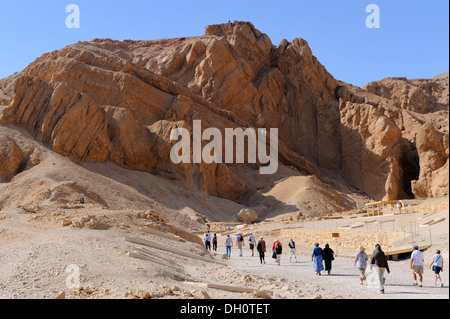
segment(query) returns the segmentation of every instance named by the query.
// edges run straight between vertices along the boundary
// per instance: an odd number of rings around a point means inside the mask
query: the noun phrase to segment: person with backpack
[[[278,241],[278,239],[277,239],[273,242],[272,249],[272,259],[274,259],[274,262],[277,263],[276,257],[277,258],[275,249]]]
[[[295,257],[295,262],[297,262],[296,252],[295,243],[292,238],[291,238],[288,245],[289,245],[289,260],[291,263],[293,257],[294,259]]]
[[[254,252],[255,238],[251,232],[248,238],[249,243],[249,247],[252,253],[252,257],[254,256]]]
[[[239,256],[241,257],[243,256],[243,252],[244,238],[242,235],[242,234],[239,233],[236,238],[236,242],[240,252],[239,251]]]
[[[280,264],[282,252],[282,246],[281,242],[277,239],[274,243],[273,249],[274,247],[274,252],[276,255],[276,264],[277,262],[279,266]]]
[[[261,236],[259,241],[258,242],[257,246],[257,250],[259,254],[261,264],[264,263],[265,265],[265,260],[266,244],[263,238],[263,236]]]
[[[217,251],[217,236],[218,235],[214,234],[212,240],[213,246],[213,250],[216,251]]]

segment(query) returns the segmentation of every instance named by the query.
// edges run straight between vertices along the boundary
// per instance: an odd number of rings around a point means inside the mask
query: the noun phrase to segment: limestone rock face
[[[99,39],[77,43],[43,55],[22,71],[0,82],[0,124],[14,124],[24,127],[37,139],[59,153],[80,161],[103,162],[109,161],[126,168],[139,170],[181,181],[208,194],[234,200],[246,193],[249,187],[239,176],[239,172],[258,169],[260,164],[185,163],[175,164],[170,160],[170,150],[176,142],[169,139],[173,128],[184,128],[193,134],[193,120],[201,120],[202,128],[216,127],[224,135],[225,128],[279,128],[279,165],[292,166],[303,174],[314,175],[323,180],[329,172],[334,176],[342,176],[345,182],[377,199],[403,197],[405,173],[402,164],[405,153],[404,146],[414,142],[413,135],[423,123],[431,122],[429,112],[436,110],[448,116],[448,74],[427,80],[388,79],[370,83],[361,89],[336,80],[314,56],[307,42],[300,38],[273,45],[269,37],[246,21],[207,26],[204,35],[196,37],[142,41]],[[422,195],[425,185],[433,184],[435,170],[445,169],[445,162],[440,154],[430,169],[421,169],[421,177],[413,189]],[[439,132],[449,125],[444,120],[432,124]],[[420,162],[432,161],[426,150],[420,151]],[[14,165],[6,169],[2,166],[6,180],[16,169]],[[435,183],[448,185],[448,180],[438,178]],[[436,153],[446,148],[438,147]]]
[[[419,157],[421,165],[420,175],[418,180],[412,183],[413,193],[419,198],[424,198],[433,197],[447,193],[448,193],[449,153],[449,133],[444,134],[435,130],[431,124],[424,124],[417,134],[417,140],[416,140]]]
[[[282,160],[302,171],[318,175],[316,143],[317,138],[307,130],[317,122],[312,101],[324,105],[323,99],[335,99],[330,93],[323,95],[323,88],[332,90],[335,81],[315,59],[305,40],[296,39],[292,44],[285,43],[277,50],[267,36],[258,31],[249,23],[235,23],[207,27],[205,35],[200,37],[151,41],[117,41],[96,39],[90,42],[80,42],[60,50],[45,54],[16,76],[0,84],[4,96],[10,96],[9,104],[2,110],[2,122],[23,125],[41,141],[50,145],[56,152],[84,161],[104,162],[111,161],[127,168],[142,170],[168,177],[182,180],[203,190],[208,194],[233,199],[245,193],[247,188],[235,173],[236,168],[219,163],[205,164],[172,164],[169,157],[170,151],[175,142],[170,140],[171,129],[178,127],[187,128],[192,135],[192,120],[202,120],[202,128],[217,127],[223,133],[225,128],[272,127],[280,128],[280,156]],[[318,85],[308,84],[308,92],[301,91],[302,83],[315,81]],[[295,79],[293,75],[300,71],[305,72],[305,80]],[[302,105],[308,106],[308,112],[299,112]],[[292,133],[301,131],[301,136],[292,139]],[[296,114],[294,118],[289,119],[292,112]],[[293,85],[293,91],[286,90]],[[308,150],[302,146],[308,144]]]
[[[392,121],[371,105],[363,104],[357,104],[341,100],[341,135],[343,154],[343,167],[342,174],[351,185],[359,189],[364,189],[366,193],[374,198],[389,200],[400,198],[402,185],[400,183],[402,174],[402,170],[397,160],[401,157],[401,139],[402,135],[399,129]]]
[[[449,101],[448,96],[449,91],[448,78],[448,73],[429,79],[421,79],[409,80],[405,78],[387,78],[379,81],[371,82],[365,85],[364,89],[371,93],[384,97],[393,101],[397,107],[407,110],[419,113],[424,113],[438,107],[448,105]]]
[[[430,79],[417,79],[411,80],[404,78],[390,78],[367,84],[363,89],[341,82],[341,86],[336,92],[337,96],[347,102],[370,105],[379,110],[380,114],[388,118],[397,126],[401,133],[401,150],[400,157],[390,157],[395,163],[387,181],[395,177],[397,183],[387,182],[395,189],[395,184],[399,185],[399,198],[406,197],[427,198],[441,195],[449,192],[448,173],[448,165],[444,165],[449,157],[445,147],[449,128],[449,111],[448,98],[449,74],[445,73]],[[400,179],[396,178],[400,172]],[[398,165],[401,170],[397,170]]]

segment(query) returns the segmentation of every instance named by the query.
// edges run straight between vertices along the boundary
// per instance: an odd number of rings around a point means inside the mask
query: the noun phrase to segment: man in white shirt
[[[411,255],[411,261],[410,266],[412,270],[413,268],[413,276],[414,282],[413,286],[418,286],[416,272],[419,276],[419,287],[422,287],[423,275],[422,277],[423,271],[423,260],[424,262],[423,254],[419,249],[418,245],[413,245],[414,250]]]
[[[204,238],[205,244],[206,249],[211,251],[211,244],[212,234],[211,236],[210,231],[208,231],[204,234]]]

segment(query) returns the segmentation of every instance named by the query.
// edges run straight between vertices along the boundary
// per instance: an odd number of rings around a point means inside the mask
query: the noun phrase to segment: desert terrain
[[[136,41],[103,39],[82,42],[42,55],[22,71],[0,81],[0,299],[119,299],[123,298],[166,299],[443,299],[449,298],[449,215],[448,72],[429,79],[389,78],[369,83],[362,88],[335,79],[315,57],[305,39],[284,40],[277,46],[248,21],[207,26],[202,37]],[[202,128],[279,128],[278,168],[275,174],[260,175],[261,163],[174,163],[170,158],[172,128],[184,128],[192,132],[193,120],[202,120]],[[390,260],[391,274],[386,277],[385,295],[381,295],[371,279],[362,287],[352,259],[361,244],[369,254],[379,242],[385,252],[418,244],[424,248],[426,266],[437,248],[444,258],[443,287],[435,287],[432,271],[425,267],[424,288],[413,287],[407,251]],[[266,264],[260,264],[256,251],[252,257],[246,240],[249,234],[265,238],[268,248],[278,238],[285,248],[278,267],[266,252]],[[337,254],[331,275],[315,276],[311,259],[314,243],[329,244]],[[246,238],[243,258],[233,246],[231,259],[224,258],[226,234],[234,238],[240,232]],[[206,251],[202,241],[204,230],[218,233],[219,243],[217,252]],[[289,262],[287,244],[291,237],[297,242],[297,262]],[[220,232],[213,223],[236,223],[232,228]],[[366,204],[381,202],[376,213]],[[404,206],[399,213],[394,204],[400,199]]]
[[[412,242],[422,245],[433,243],[424,253],[427,265],[436,248],[448,260],[449,233],[448,226],[448,196],[423,201],[414,212],[394,215],[389,211],[384,215],[363,217],[353,211],[343,212],[330,219],[313,218],[297,219],[298,212],[283,214],[250,224],[241,223],[234,229],[218,232],[218,252],[208,252],[202,243],[205,221],[211,221],[216,212],[215,221],[229,221],[243,207],[228,200],[210,197],[188,189],[181,189],[173,181],[141,172],[131,172],[109,163],[99,164],[76,164],[68,158],[52,152],[36,142],[31,142],[19,128],[7,127],[8,135],[35,145],[42,151],[40,164],[15,176],[13,182],[1,184],[2,194],[9,194],[8,200],[16,201],[16,208],[3,208],[1,212],[1,298],[54,298],[64,293],[64,298],[219,298],[231,299],[266,298],[331,298],[419,298],[448,298],[448,266],[442,274],[445,288],[434,287],[434,274],[427,267],[423,288],[412,287],[408,253],[396,261],[390,261],[391,273],[387,278],[386,295],[380,295],[374,285],[359,286],[357,270],[353,266],[353,256],[360,243],[366,246],[368,254],[374,244],[380,242],[385,251],[398,246],[412,246]],[[252,258],[247,239],[251,231],[256,237],[263,236],[269,248],[277,237],[285,248],[280,266],[276,265],[267,251],[265,265],[261,265],[256,253]],[[315,275],[310,257],[313,245],[317,240],[322,246],[328,242],[337,254],[331,276],[323,275],[319,277]],[[236,242],[230,259],[223,259],[225,235],[230,234],[234,240],[237,233],[245,235],[244,256],[239,258]],[[192,257],[126,241],[127,236],[145,239],[191,253]],[[297,242],[297,263],[289,262],[287,244],[291,237]],[[76,288],[66,283],[72,272],[70,264],[79,267],[80,280]],[[128,254],[143,248],[151,252],[152,260],[134,258]],[[229,286],[231,291],[206,287],[207,283]],[[428,227],[418,227],[435,218],[444,220]],[[79,204],[78,194],[86,193],[85,204]],[[338,232],[341,239],[332,238],[330,234]],[[345,239],[346,232],[357,241]],[[196,259],[195,256],[207,258],[208,262]],[[164,234],[148,232],[148,229],[160,231]],[[364,227],[346,228],[363,223]],[[197,212],[210,212],[209,217]],[[48,198],[42,201],[43,192]],[[308,193],[304,197],[313,200]]]

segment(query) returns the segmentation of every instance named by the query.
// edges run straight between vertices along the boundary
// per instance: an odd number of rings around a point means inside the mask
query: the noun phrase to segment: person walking
[[[244,238],[242,235],[242,234],[239,233],[236,237],[236,241],[239,251],[239,256],[241,257],[243,256],[243,252]]]
[[[324,249],[323,250],[323,258],[325,265],[325,269],[328,273],[328,275],[330,275],[332,267],[332,262],[334,259],[334,252],[329,246],[329,244],[326,244]]]
[[[371,260],[371,267],[376,266],[375,272],[376,270],[376,272],[379,285],[380,293],[384,295],[384,285],[385,281],[384,274],[386,270],[390,275],[390,270],[388,265],[387,258],[380,245],[376,243],[375,248]]]
[[[272,250],[272,257],[275,261],[275,263],[277,263],[276,248],[278,240],[279,239],[275,239],[274,243],[273,241]]]
[[[358,269],[360,273],[360,285],[363,285],[366,278],[365,273],[367,266],[368,257],[363,246],[361,246],[358,253],[357,253],[355,257],[354,264]]]
[[[259,254],[261,264],[264,263],[265,265],[265,260],[266,244],[263,238],[263,236],[261,236],[259,241],[258,242],[257,246],[257,250]]]
[[[217,251],[217,237],[216,232],[213,236],[212,240],[213,248],[214,251]]]
[[[419,249],[418,245],[413,245],[414,250],[411,255],[411,258],[410,267],[413,271],[413,277],[414,281],[413,286],[417,286],[421,287],[423,286],[422,281],[423,283],[423,265],[424,259],[423,254]],[[419,279],[419,283],[417,282],[417,278],[416,274],[418,274]]]
[[[227,257],[230,258],[231,256],[231,247],[233,246],[233,242],[229,234],[228,234],[225,240],[226,252]]]
[[[435,276],[435,287],[438,279],[440,282],[440,287],[443,287],[444,285],[439,273],[443,271],[444,259],[440,253],[441,253],[440,250],[436,250],[435,255],[433,255],[431,264],[430,265],[430,269],[431,267],[434,272]]]
[[[207,238],[206,247],[210,252],[211,250],[211,246],[212,236],[210,232],[211,231],[207,231]]]
[[[255,238],[251,232],[248,238],[249,243],[249,247],[252,253],[252,257],[254,256],[254,252]]]
[[[207,251],[210,246],[209,235],[209,231],[207,232],[206,230],[204,233],[204,237],[203,235],[204,239],[205,248]]]
[[[296,251],[295,243],[292,238],[291,238],[288,245],[289,247],[289,260],[291,263],[293,257],[294,259],[295,257],[295,262],[297,262]]]
[[[280,264],[282,252],[282,246],[281,242],[277,239],[274,246],[274,250],[276,255],[276,262],[277,262],[279,266]]]
[[[319,247],[319,243],[315,243],[315,247],[313,250],[312,256],[312,260],[314,263],[314,269],[316,273],[316,275],[321,275],[321,271],[323,271],[323,252],[322,248]]]

